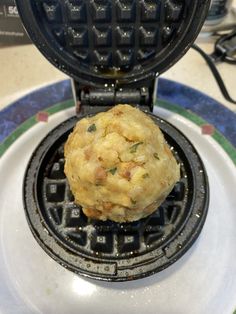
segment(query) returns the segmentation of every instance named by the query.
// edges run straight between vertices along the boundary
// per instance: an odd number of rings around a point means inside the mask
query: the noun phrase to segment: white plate
[[[25,218],[22,201],[22,185],[24,172],[31,154],[41,139],[55,126],[73,114],[74,110],[70,109],[55,114],[49,118],[49,123],[38,123],[16,141],[3,156],[0,161],[0,308],[0,312],[5,314],[12,313],[23,314],[32,313],[63,314],[67,313],[100,314],[140,313],[151,314],[206,314],[210,313],[219,314],[232,314],[236,307],[236,189],[236,173],[235,166],[220,146],[210,136],[202,136],[199,128],[191,122],[180,116],[164,109],[158,108],[158,115],[166,119],[185,133],[194,144],[201,156],[208,172],[210,187],[210,204],[208,216],[200,237],[190,250],[176,263],[162,272],[147,278],[131,282],[119,283],[111,283],[88,280],[74,274],[59,265],[44,252],[34,239],[30,231]]]

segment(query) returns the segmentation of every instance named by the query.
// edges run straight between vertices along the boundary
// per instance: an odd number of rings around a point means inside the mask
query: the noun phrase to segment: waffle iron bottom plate
[[[202,136],[198,127],[180,116],[159,108],[158,114],[169,121],[186,134],[196,147],[204,162],[208,173],[211,194],[209,211],[205,226],[198,241],[182,258],[162,272],[141,280],[122,283],[101,282],[82,278],[62,267],[46,254],[35,241],[28,227],[23,209],[21,186],[29,155],[34,151],[35,147],[48,132],[72,114],[73,110],[61,112],[51,117],[48,124],[38,124],[20,138],[5,154],[1,160],[0,166],[1,176],[0,180],[1,185],[0,198],[1,202],[0,219],[0,308],[3,312],[32,313],[44,312],[51,313],[64,313],[68,311],[75,313],[79,310],[83,313],[110,313],[112,308],[113,313],[120,313],[125,309],[130,313],[142,312],[155,313],[157,308],[161,313],[223,313],[232,313],[235,305],[234,297],[236,289],[236,281],[232,274],[236,272],[234,241],[236,234],[234,222],[236,218],[234,208],[235,169],[232,162],[219,145],[211,138]]]
[[[177,183],[165,202],[150,216],[137,222],[120,224],[109,221],[103,222],[95,220],[89,220],[83,213],[80,207],[75,205],[64,172],[64,155],[63,150],[64,144],[78,119],[74,117],[61,124],[48,134],[35,150],[26,170],[23,192],[25,212],[31,229],[36,239],[46,252],[62,265],[76,273],[102,280],[115,281],[124,281],[142,278],[164,269],[176,261],[194,242],[202,229],[207,213],[209,196],[208,183],[204,167],[195,149],[182,133],[162,119],[150,114],[154,122],[160,126],[168,143],[180,164],[181,174],[181,180]]]

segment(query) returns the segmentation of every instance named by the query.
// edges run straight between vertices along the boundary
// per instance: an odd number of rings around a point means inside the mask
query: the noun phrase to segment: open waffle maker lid
[[[180,59],[192,44],[199,32],[206,16],[210,0],[113,0],[16,0],[17,6],[25,27],[34,43],[50,62],[80,83],[86,86],[102,86],[106,84],[117,86],[142,86],[153,80],[155,76],[163,72]]]

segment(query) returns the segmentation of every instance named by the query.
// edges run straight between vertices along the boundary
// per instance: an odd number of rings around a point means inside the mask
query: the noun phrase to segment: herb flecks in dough
[[[95,124],[94,123],[92,124],[88,127],[87,131],[91,133],[96,131],[97,129]]]
[[[130,153],[135,153],[140,145],[144,143],[143,142],[139,142],[135,144],[130,147]]]
[[[113,175],[115,175],[116,171],[117,171],[117,167],[113,167],[115,168],[112,168],[106,171],[109,172]]]
[[[153,154],[153,155],[155,159],[160,160],[159,155],[156,153]]]

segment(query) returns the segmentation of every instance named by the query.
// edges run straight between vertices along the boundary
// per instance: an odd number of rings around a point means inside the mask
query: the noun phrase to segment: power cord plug
[[[232,64],[236,64],[236,29],[235,29],[230,33],[222,36],[217,40],[215,44],[215,48],[214,52],[210,55],[206,54],[200,47],[195,44],[192,45],[192,48],[199,53],[203,57],[210,69],[222,93],[226,100],[234,104],[236,104],[236,100],[233,99],[230,95],[218,70],[216,67],[215,63],[224,62],[226,62]]]

